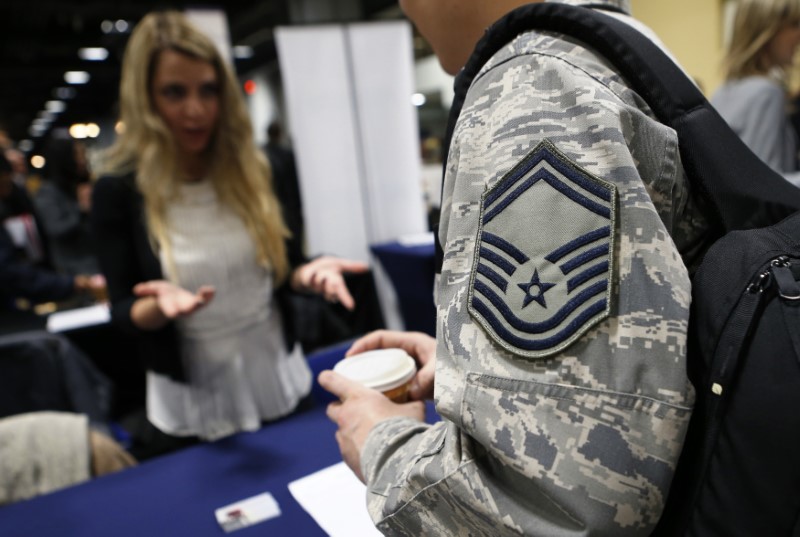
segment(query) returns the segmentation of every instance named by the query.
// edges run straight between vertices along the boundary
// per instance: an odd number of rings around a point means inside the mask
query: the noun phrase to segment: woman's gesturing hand
[[[321,295],[330,302],[340,302],[347,310],[352,310],[355,306],[355,302],[344,281],[344,273],[363,273],[369,269],[367,263],[328,256],[322,256],[300,266],[292,272],[291,282],[292,288],[299,291],[307,291]]]
[[[153,280],[137,284],[133,289],[134,294],[142,299],[151,299],[149,300],[140,300],[134,305],[131,315],[135,324],[144,329],[158,329],[170,320],[191,314],[208,304],[214,298],[215,290],[212,286],[202,286],[194,293],[164,280]]]

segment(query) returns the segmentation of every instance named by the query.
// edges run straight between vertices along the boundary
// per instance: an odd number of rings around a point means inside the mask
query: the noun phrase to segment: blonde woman
[[[113,321],[137,334],[147,371],[147,415],[152,424],[170,436],[210,439],[259,428],[261,423],[290,413],[310,391],[311,374],[294,341],[286,309],[286,287],[318,293],[351,309],[355,305],[343,281],[343,272],[367,270],[365,264],[326,257],[305,263],[297,243],[290,240],[271,187],[269,167],[254,143],[251,126],[235,77],[213,43],[177,12],[147,14],[133,31],[123,59],[119,108],[124,129],[107,155],[107,171],[94,188],[92,224],[109,290]]]
[[[788,70],[792,67],[796,49],[800,43],[800,0],[740,0],[737,4],[732,33],[724,63],[726,83],[715,93],[711,101],[723,117],[751,149],[771,167],[796,184],[800,184],[800,174],[794,173],[798,171],[798,141],[788,117],[789,99],[787,88]]]

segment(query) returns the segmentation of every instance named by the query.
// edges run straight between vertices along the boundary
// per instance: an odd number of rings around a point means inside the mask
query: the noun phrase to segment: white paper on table
[[[108,304],[98,304],[87,307],[52,313],[48,316],[47,323],[47,331],[52,332],[58,332],[102,324],[110,322],[110,312]]]
[[[410,247],[413,246],[420,246],[429,245],[434,243],[434,232],[425,232],[427,233],[403,235],[398,238],[398,243],[404,246]]]
[[[290,483],[288,487],[292,495],[330,537],[381,537],[381,533],[376,529],[367,511],[366,502],[366,488],[346,465],[342,462],[314,473]]]

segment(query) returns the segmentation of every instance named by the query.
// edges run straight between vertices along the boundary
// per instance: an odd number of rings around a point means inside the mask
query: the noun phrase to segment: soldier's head
[[[437,56],[444,70],[451,74],[455,74],[463,67],[486,28],[510,11],[518,7],[532,2],[528,0],[399,0],[399,4],[408,17],[412,20],[419,31],[429,42]]]
[[[800,0],[739,0],[736,5],[736,10],[731,34],[726,53],[725,67],[727,79],[736,79],[756,75],[765,75],[775,68],[784,69],[792,64],[796,49],[800,43]]]

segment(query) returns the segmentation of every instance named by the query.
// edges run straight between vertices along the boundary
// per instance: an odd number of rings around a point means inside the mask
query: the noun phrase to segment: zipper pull
[[[750,294],[760,294],[768,287],[771,282],[771,270],[768,268],[755,276],[747,287],[746,292]]]
[[[791,264],[788,258],[783,257],[773,261],[771,265],[771,271],[778,289],[779,294],[784,300],[795,301],[800,301],[800,286],[795,279],[791,269]]]

